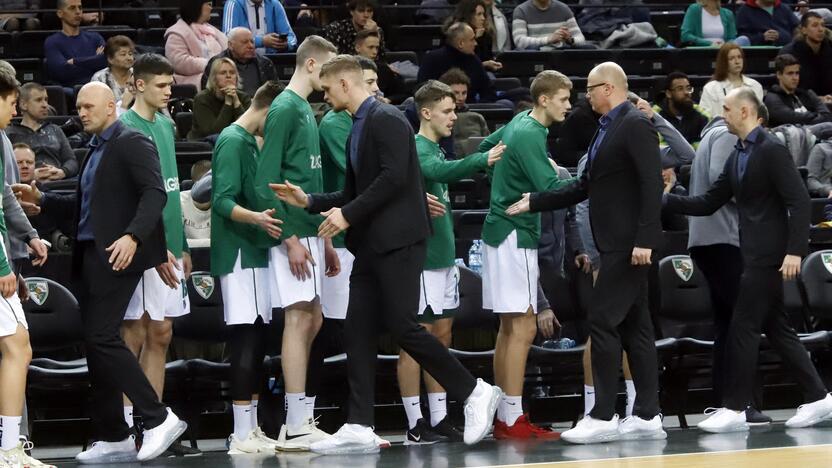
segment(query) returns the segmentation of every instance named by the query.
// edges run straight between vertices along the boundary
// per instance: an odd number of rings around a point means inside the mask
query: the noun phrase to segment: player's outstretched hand
[[[308,206],[308,196],[300,187],[293,184],[286,180],[284,184],[269,184],[269,186],[274,192],[277,197],[282,201],[296,207],[305,208]]]
[[[529,212],[530,208],[529,202],[530,198],[530,193],[524,193],[522,198],[518,201],[513,204],[506,209],[506,214],[512,216],[517,215],[523,213]]]

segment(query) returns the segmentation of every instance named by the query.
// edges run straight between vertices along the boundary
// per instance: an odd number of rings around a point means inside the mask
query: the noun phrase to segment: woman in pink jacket
[[[220,30],[208,23],[210,18],[212,5],[211,1],[195,0],[180,0],[180,19],[165,32],[165,55],[172,62],[175,72],[174,77],[176,84],[193,84],[199,89],[203,72],[210,58],[222,52],[227,49],[227,39]]]

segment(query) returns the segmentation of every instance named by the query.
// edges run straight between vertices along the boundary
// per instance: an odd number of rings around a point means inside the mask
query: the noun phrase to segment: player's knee
[[[19,365],[28,366],[32,358],[32,349],[28,339],[28,335],[21,337],[19,333],[6,340],[2,349],[2,359],[11,362],[13,362]]]
[[[450,323],[446,324],[437,322],[431,331],[431,332],[435,338],[446,347],[450,346],[451,341],[452,337],[452,327]]]
[[[159,322],[154,322],[149,328],[146,339],[148,345],[163,348],[167,348],[172,339],[173,331],[172,322],[167,320]]]

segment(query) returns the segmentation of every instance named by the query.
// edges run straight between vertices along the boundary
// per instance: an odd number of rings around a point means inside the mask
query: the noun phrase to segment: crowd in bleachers
[[[529,0],[514,5],[490,0],[427,0],[398,9],[372,0],[351,0],[340,8],[321,8],[295,0],[225,1],[180,0],[177,8],[143,8],[133,12],[92,12],[93,6],[74,0],[45,1],[0,0],[0,56],[15,67],[21,84],[17,118],[3,135],[11,143],[21,183],[37,184],[42,191],[72,189],[91,136],[84,133],[74,109],[79,86],[94,80],[106,84],[116,96],[119,113],[128,111],[136,95],[131,68],[137,55],[148,52],[162,53],[173,66],[175,83],[172,98],[164,112],[177,123],[177,164],[183,184],[181,199],[186,235],[193,248],[209,247],[211,201],[197,190],[210,188],[210,159],[217,136],[247,110],[257,89],[271,80],[287,81],[295,69],[295,51],[304,38],[317,33],[332,42],[341,54],[353,54],[372,60],[378,68],[378,98],[398,106],[418,131],[419,117],[412,95],[421,83],[436,79],[454,90],[457,119],[451,136],[438,141],[449,160],[475,152],[481,140],[533,105],[529,87],[532,78],[544,69],[556,69],[573,78],[572,111],[549,129],[548,150],[563,172],[580,173],[600,117],[587,103],[584,88],[587,72],[600,61],[617,60],[628,74],[632,103],[655,124],[662,147],[662,174],[665,193],[687,194],[694,151],[702,151],[703,139],[720,124],[726,95],[736,88],[750,88],[767,107],[766,126],[787,146],[817,206],[832,196],[832,39],[830,10],[776,0],[748,0],[741,5],[705,0],[672,8],[670,27],[660,21],[663,14],[644,2]],[[572,280],[575,270],[590,271],[594,261],[586,205],[544,217],[543,232],[550,253],[541,253],[541,273]],[[449,186],[451,205],[457,210],[457,258],[466,256],[474,236],[460,236],[464,214],[481,221],[489,199],[488,179],[481,173]],[[42,215],[35,207],[25,211],[42,238],[51,240],[53,252],[68,252],[69,219]],[[664,231],[688,231],[687,218],[673,215],[662,217]],[[319,122],[330,107],[315,93],[309,98]],[[832,222],[832,209],[824,216],[818,212],[812,223]],[[544,279],[547,296],[560,290]],[[53,271],[58,281],[68,279]]]

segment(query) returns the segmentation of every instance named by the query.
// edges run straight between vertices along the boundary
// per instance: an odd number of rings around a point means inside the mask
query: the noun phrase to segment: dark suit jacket
[[[588,197],[590,206],[590,219],[594,240],[600,252],[630,251],[635,247],[657,249],[662,242],[661,216],[661,199],[663,188],[657,132],[651,122],[628,101],[610,125],[589,169],[573,183],[559,190],[532,194],[530,201],[531,211],[553,210],[577,204]],[[590,149],[597,137],[597,132],[590,145]]]
[[[95,174],[92,197],[90,202],[91,218],[95,248],[106,263],[111,255],[104,250],[124,234],[129,233],[139,238],[139,245],[130,266],[122,273],[138,273],[162,263],[167,260],[165,239],[161,214],[167,198],[162,179],[159,159],[155,145],[145,136],[118,121],[112,125],[118,126],[105,148]],[[75,227],[80,220],[81,200],[81,178],[87,166],[91,152],[89,151],[82,164],[78,179],[79,183],[75,193],[67,194],[44,193],[41,205],[44,213],[55,212],[74,213]],[[81,255],[76,241],[73,253],[73,271],[80,272]]]
[[[401,111],[390,105],[374,101],[366,117],[358,146],[359,150],[358,167],[353,167],[350,154],[350,138],[347,142],[346,173],[344,190],[326,194],[312,194],[308,211],[317,213],[336,207],[342,207],[342,213],[350,225],[345,238],[346,247],[354,253],[362,246],[368,246],[377,253],[384,253],[421,242],[431,234],[431,229],[422,174],[415,145],[414,133]]]
[[[740,245],[745,265],[755,267],[780,267],[786,254],[802,256],[807,254],[810,219],[810,200],[806,189],[787,148],[773,135],[764,131],[764,137],[758,141],[749,157],[743,180],[738,180],[736,150],[728,159],[721,175],[706,193],[695,197],[668,195],[665,201],[666,210],[696,216],[704,216],[712,214],[735,196],[739,215]]]

